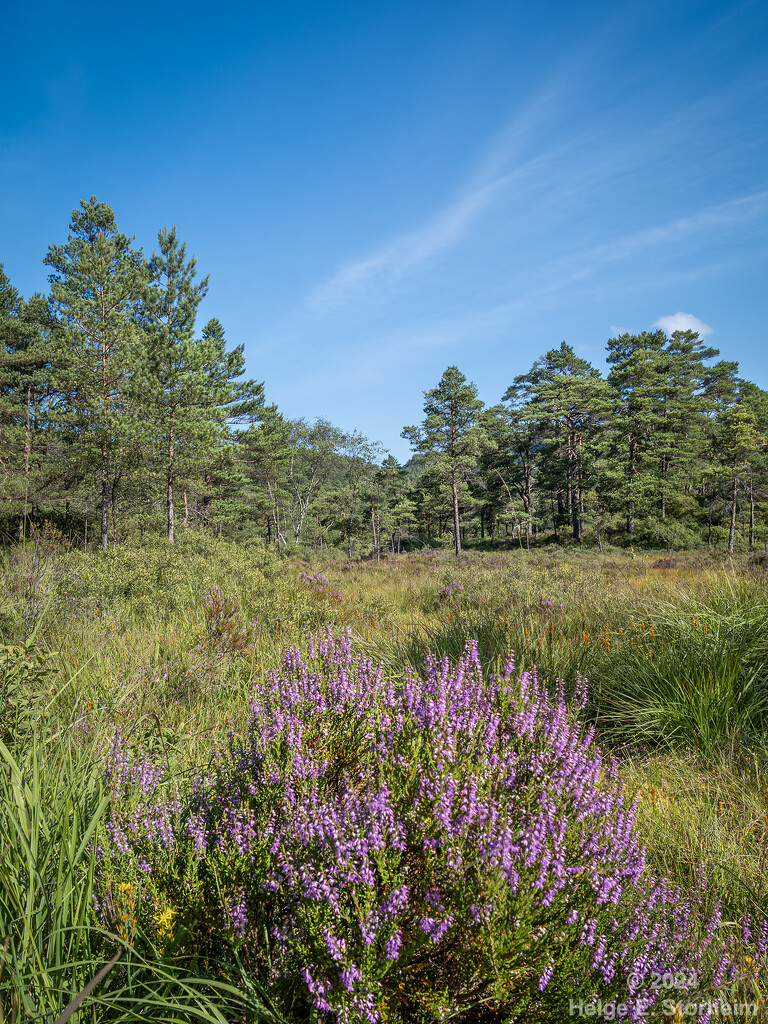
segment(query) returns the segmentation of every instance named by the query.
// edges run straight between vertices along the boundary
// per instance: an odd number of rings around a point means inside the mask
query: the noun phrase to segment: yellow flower
[[[138,915],[136,911],[137,893],[131,883],[123,882],[117,884],[117,901],[116,912],[117,916],[116,931],[120,938],[132,944],[135,939],[138,921]]]
[[[754,977],[758,977],[760,972],[760,964],[751,957],[745,957],[745,964],[754,976]]]
[[[175,931],[174,924],[177,913],[173,906],[167,905],[156,918],[156,935],[159,947],[161,951],[173,938]]]

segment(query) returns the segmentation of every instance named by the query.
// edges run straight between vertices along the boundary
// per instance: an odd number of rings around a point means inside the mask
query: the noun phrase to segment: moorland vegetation
[[[637,1020],[707,1019],[724,1007],[763,1008],[768,930],[768,768],[765,743],[768,615],[764,568],[759,558],[554,548],[455,554],[430,550],[363,562],[287,560],[262,544],[247,547],[189,530],[172,546],[153,538],[89,554],[48,533],[3,555],[3,661],[0,921],[5,941],[0,989],[5,1018],[56,1021],[75,1000],[74,1020],[431,1021],[501,1022],[567,1019],[598,999]]]
[[[230,350],[217,318],[196,331],[197,311],[208,286],[173,229],[163,229],[148,259],[116,226],[113,210],[93,197],[73,213],[68,240],[47,250],[51,294],[24,299],[0,270],[0,1021],[192,1021],[290,1024],[562,1021],[592,1015],[650,1021],[766,1015],[768,922],[768,592],[766,588],[768,396],[694,333],[653,331],[609,339],[606,377],[565,343],[537,359],[489,409],[456,366],[424,395],[422,422],[403,429],[414,456],[404,467],[359,433],[285,417],[244,373],[243,347]]]

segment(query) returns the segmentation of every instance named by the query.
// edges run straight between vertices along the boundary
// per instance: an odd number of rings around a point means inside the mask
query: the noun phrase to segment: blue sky
[[[159,227],[174,224],[212,283],[199,322],[218,316],[232,344],[244,343],[249,376],[265,382],[266,396],[290,417],[325,417],[346,430],[358,429],[404,461],[410,454],[400,429],[422,419],[423,394],[451,363],[459,366],[489,405],[546,350],[565,340],[602,369],[606,339],[622,330],[698,325],[725,358],[739,360],[742,375],[768,388],[768,4],[683,0],[637,3],[418,0],[144,4],[30,2],[4,12],[4,100],[0,115],[0,258],[13,283],[26,295],[45,289],[47,245],[65,241],[71,209],[92,194],[114,206],[119,226],[150,253]]]

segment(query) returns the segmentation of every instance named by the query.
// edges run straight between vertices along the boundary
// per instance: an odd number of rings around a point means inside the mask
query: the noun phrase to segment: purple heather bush
[[[622,789],[615,763],[595,746],[593,732],[577,720],[587,696],[583,679],[569,705],[561,683],[549,688],[532,670],[516,674],[512,659],[498,676],[485,679],[472,642],[456,665],[430,660],[423,675],[388,678],[381,667],[353,655],[350,637],[325,634],[310,642],[307,656],[289,648],[277,673],[255,691],[246,735],[233,736],[208,774],[196,780],[187,799],[165,795],[156,766],[129,760],[118,738],[108,768],[115,800],[104,844],[141,879],[149,916],[186,893],[215,893],[219,929],[287,1005],[299,986],[321,1020],[344,1022],[439,1019],[475,1008],[472,1020],[501,1020],[530,1006],[536,1012],[563,1013],[571,997],[626,1002],[629,1020],[652,1020],[669,994],[653,978],[674,977],[683,1001],[697,988],[707,992],[734,979],[734,939],[724,941],[718,910],[706,914],[705,878],[687,895],[650,871],[635,825],[636,805]],[[750,937],[755,958],[765,953],[766,926],[753,924]]]

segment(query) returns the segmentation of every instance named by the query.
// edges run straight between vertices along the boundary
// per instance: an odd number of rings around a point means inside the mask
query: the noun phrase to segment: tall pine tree
[[[128,455],[140,448],[144,433],[139,386],[145,355],[145,339],[140,325],[141,305],[148,278],[148,266],[140,251],[132,248],[132,239],[118,231],[113,210],[93,197],[73,212],[67,243],[50,247],[44,262],[52,271],[50,278],[52,307],[61,327],[62,343],[59,386],[67,398],[69,410],[69,443],[97,478],[101,516],[101,547],[107,550],[109,518],[116,482],[122,475]]]
[[[196,446],[204,444],[211,436],[210,411],[207,405],[203,346],[193,338],[198,308],[208,289],[208,277],[196,282],[196,257],[187,258],[185,244],[179,241],[174,227],[161,229],[158,235],[159,251],[154,253],[150,264],[152,282],[147,294],[148,353],[147,380],[150,415],[157,444],[162,448],[168,541],[173,544],[175,537],[175,489],[181,465],[182,470],[192,463]]]
[[[425,470],[431,477],[449,481],[453,517],[455,550],[457,557],[461,554],[461,505],[471,501],[466,485],[468,477],[476,471],[477,461],[483,446],[483,433],[478,419],[483,403],[479,400],[475,385],[468,382],[456,366],[446,368],[438,386],[424,393],[425,400],[424,407],[425,419],[422,425],[405,427],[401,435],[410,441],[413,451],[424,457]]]

